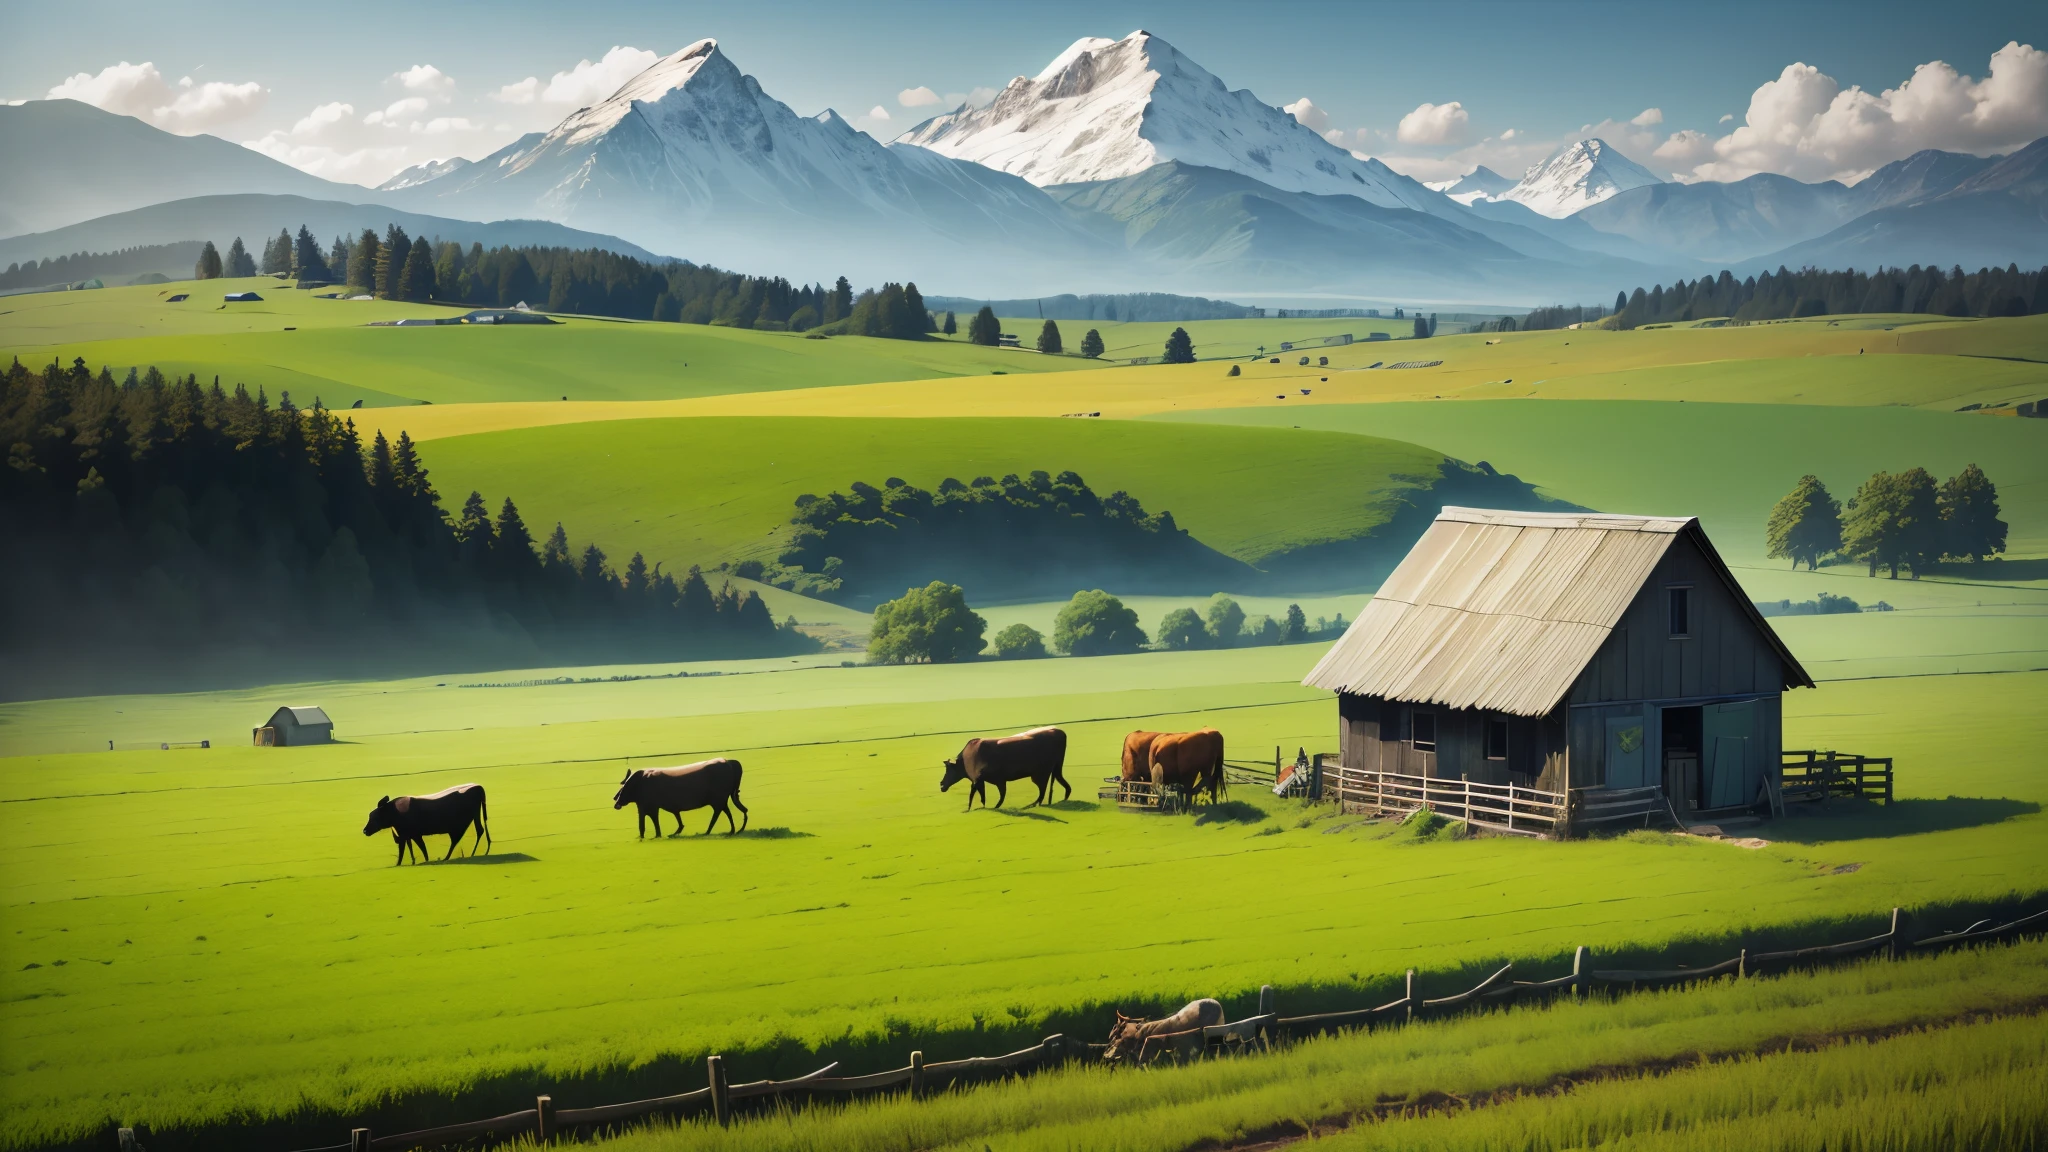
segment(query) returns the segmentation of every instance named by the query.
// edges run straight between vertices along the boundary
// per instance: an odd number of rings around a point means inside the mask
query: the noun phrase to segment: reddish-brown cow
[[[1127,735],[1124,742],[1122,755],[1121,780],[1127,782],[1135,780],[1151,780],[1151,750],[1153,743],[1162,733],[1151,731],[1134,731]]]
[[[1177,786],[1191,795],[1207,790],[1211,804],[1216,802],[1223,787],[1224,737],[1216,729],[1203,729],[1193,732],[1161,734],[1151,744],[1151,779],[1156,787]]]

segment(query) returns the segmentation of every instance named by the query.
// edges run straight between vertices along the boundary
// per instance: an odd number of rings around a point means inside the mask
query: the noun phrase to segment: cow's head
[[[380,830],[394,827],[397,810],[388,794],[380,800],[370,814],[363,831],[364,836],[369,836]]]
[[[964,755],[943,761],[944,771],[940,786],[942,792],[949,790],[951,786],[968,777],[963,764]]]
[[[641,774],[639,770],[630,770],[622,780],[621,785],[614,798],[614,806],[615,810],[623,808],[626,804],[633,802],[634,796],[637,792],[636,783]]]
[[[1104,1060],[1124,1059],[1136,1053],[1142,1044],[1143,1036],[1137,1026],[1145,1022],[1144,1017],[1129,1017],[1117,1012],[1117,1021],[1110,1033],[1104,1053]]]

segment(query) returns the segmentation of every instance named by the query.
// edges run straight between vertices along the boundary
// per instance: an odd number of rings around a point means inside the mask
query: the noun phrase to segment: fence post
[[[557,1135],[554,1104],[550,1095],[541,1095],[536,1098],[536,1140],[543,1143],[549,1141]]]
[[[1405,992],[1405,1003],[1406,1019],[1412,1022],[1416,1012],[1416,970],[1411,968],[1406,971]]]
[[[117,1138],[120,1152],[140,1152],[135,1136],[134,1129],[124,1127],[117,1130]]]
[[[711,1095],[714,1120],[722,1127],[730,1124],[730,1103],[726,1074],[721,1055],[709,1055],[707,1059],[707,1073]]]
[[[1892,912],[1888,948],[1890,958],[1896,960],[1902,958],[1905,952],[1904,927],[1904,917],[1900,907],[1893,907]]]
[[[1574,999],[1583,999],[1587,996],[1590,985],[1590,971],[1588,966],[1589,950],[1584,946],[1577,946],[1574,953],[1572,977],[1573,977],[1572,992]]]
[[[912,1099],[921,1099],[924,1095],[925,1088],[924,1079],[924,1057],[921,1051],[913,1051],[910,1055],[910,1071],[909,1092]]]
[[[371,1130],[367,1128],[356,1128],[351,1131],[350,1144],[351,1152],[370,1152],[372,1140]]]
[[[1258,1014],[1262,1016],[1274,1014],[1276,997],[1274,986],[1267,984],[1260,987]]]

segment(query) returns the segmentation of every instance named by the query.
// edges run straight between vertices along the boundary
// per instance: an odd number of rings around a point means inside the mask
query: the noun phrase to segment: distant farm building
[[[1001,333],[998,338],[1000,347],[1015,348],[1020,347],[1019,337],[1015,334]]]
[[[1776,803],[1781,780],[1781,694],[1813,682],[1741,589],[1695,519],[1445,508],[1342,637],[1303,682],[1338,693],[1341,744],[1340,799],[1359,808],[1400,810],[1428,806],[1481,823],[1541,834],[1565,834],[1609,820],[1659,820]]]
[[[278,708],[266,724],[253,730],[253,743],[257,746],[295,746],[331,742],[333,738],[333,723],[321,707],[313,706],[287,706]]]
[[[258,294],[252,291],[244,291],[224,294],[223,299],[227,302],[261,302],[263,298]]]

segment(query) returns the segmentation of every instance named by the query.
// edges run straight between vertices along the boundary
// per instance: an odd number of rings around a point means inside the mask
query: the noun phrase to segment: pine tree
[[[453,525],[454,537],[468,555],[479,560],[486,556],[494,539],[493,527],[486,503],[479,492],[471,491]]]
[[[1943,552],[1950,556],[1976,561],[2005,551],[2008,525],[2000,519],[1996,487],[1975,463],[1970,463],[1963,471],[1946,482],[1939,493],[1938,506],[1943,528]]]
[[[382,265],[384,258],[378,238],[373,230],[365,228],[350,253],[348,269],[348,287],[352,295],[372,295],[376,292],[378,270]]]
[[[969,341],[974,344],[991,347],[1000,346],[1001,326],[991,307],[984,305],[977,313],[969,325]]]
[[[537,560],[534,551],[534,542],[513,501],[507,496],[496,520],[493,548],[494,557],[501,568],[517,573],[522,573],[536,566]]]
[[[1085,334],[1080,346],[1080,352],[1082,356],[1093,359],[1101,357],[1104,351],[1104,344],[1098,330],[1090,328]]]
[[[1817,567],[1819,559],[1842,548],[1842,528],[1839,504],[1816,477],[1810,474],[1800,479],[1793,490],[1775,506],[1768,520],[1766,532],[1767,557],[1790,559],[1795,570],[1803,561],[1811,571]]]
[[[943,334],[950,336],[957,334],[958,329],[954,311],[948,310],[945,315],[942,327]]]
[[[266,243],[261,271],[265,275],[288,273],[291,269],[291,244],[288,232],[281,229],[279,235]]]
[[[1296,643],[1308,639],[1308,626],[1305,614],[1298,603],[1290,603],[1287,607],[1281,637],[1282,643]]]
[[[415,445],[408,433],[402,430],[393,452],[393,476],[396,490],[414,498],[431,499],[433,492],[428,480],[428,471],[420,462]]]
[[[914,282],[907,282],[903,288],[903,297],[906,310],[910,313],[915,327],[915,335],[927,334],[936,331],[936,326],[920,292]],[[903,338],[914,338],[913,334]]]
[[[1413,338],[1418,339],[1428,338],[1430,333],[1427,319],[1420,315],[1416,315],[1413,320]],[[1503,317],[1501,321],[1503,331],[1512,330],[1505,327],[1510,322],[1508,317]]]
[[[1164,349],[1163,362],[1169,364],[1195,363],[1195,354],[1191,339],[1184,328],[1177,326],[1167,339]]]
[[[435,275],[430,244],[423,239],[410,245],[403,270],[400,275],[397,298],[413,301],[428,301],[434,297],[436,288]]]
[[[392,449],[381,428],[374,438],[370,459],[366,467],[366,477],[374,491],[381,496],[396,492]]]
[[[403,299],[400,289],[406,262],[410,255],[411,242],[404,230],[393,224],[388,226],[383,248],[380,252],[377,267],[376,295],[388,299]]]
[[[213,242],[209,240],[205,242],[195,268],[195,278],[202,280],[220,278],[223,270],[222,260]]]
[[[229,277],[249,277],[256,274],[255,262],[246,249],[242,239],[238,236],[232,242],[224,263],[224,274]]]
[[[850,316],[852,311],[853,293],[850,283],[846,277],[841,276],[836,279],[834,288],[827,294],[824,312],[824,323],[830,323]]]
[[[337,235],[327,258],[328,275],[331,280],[344,283],[348,283],[349,271],[349,244],[345,237]]]
[[[293,270],[298,280],[325,281],[332,278],[326,265],[320,244],[307,227],[302,225],[293,246]]]
[[[1055,321],[1049,319],[1044,321],[1037,343],[1037,349],[1041,354],[1058,355],[1063,353],[1063,345],[1061,335]]]

